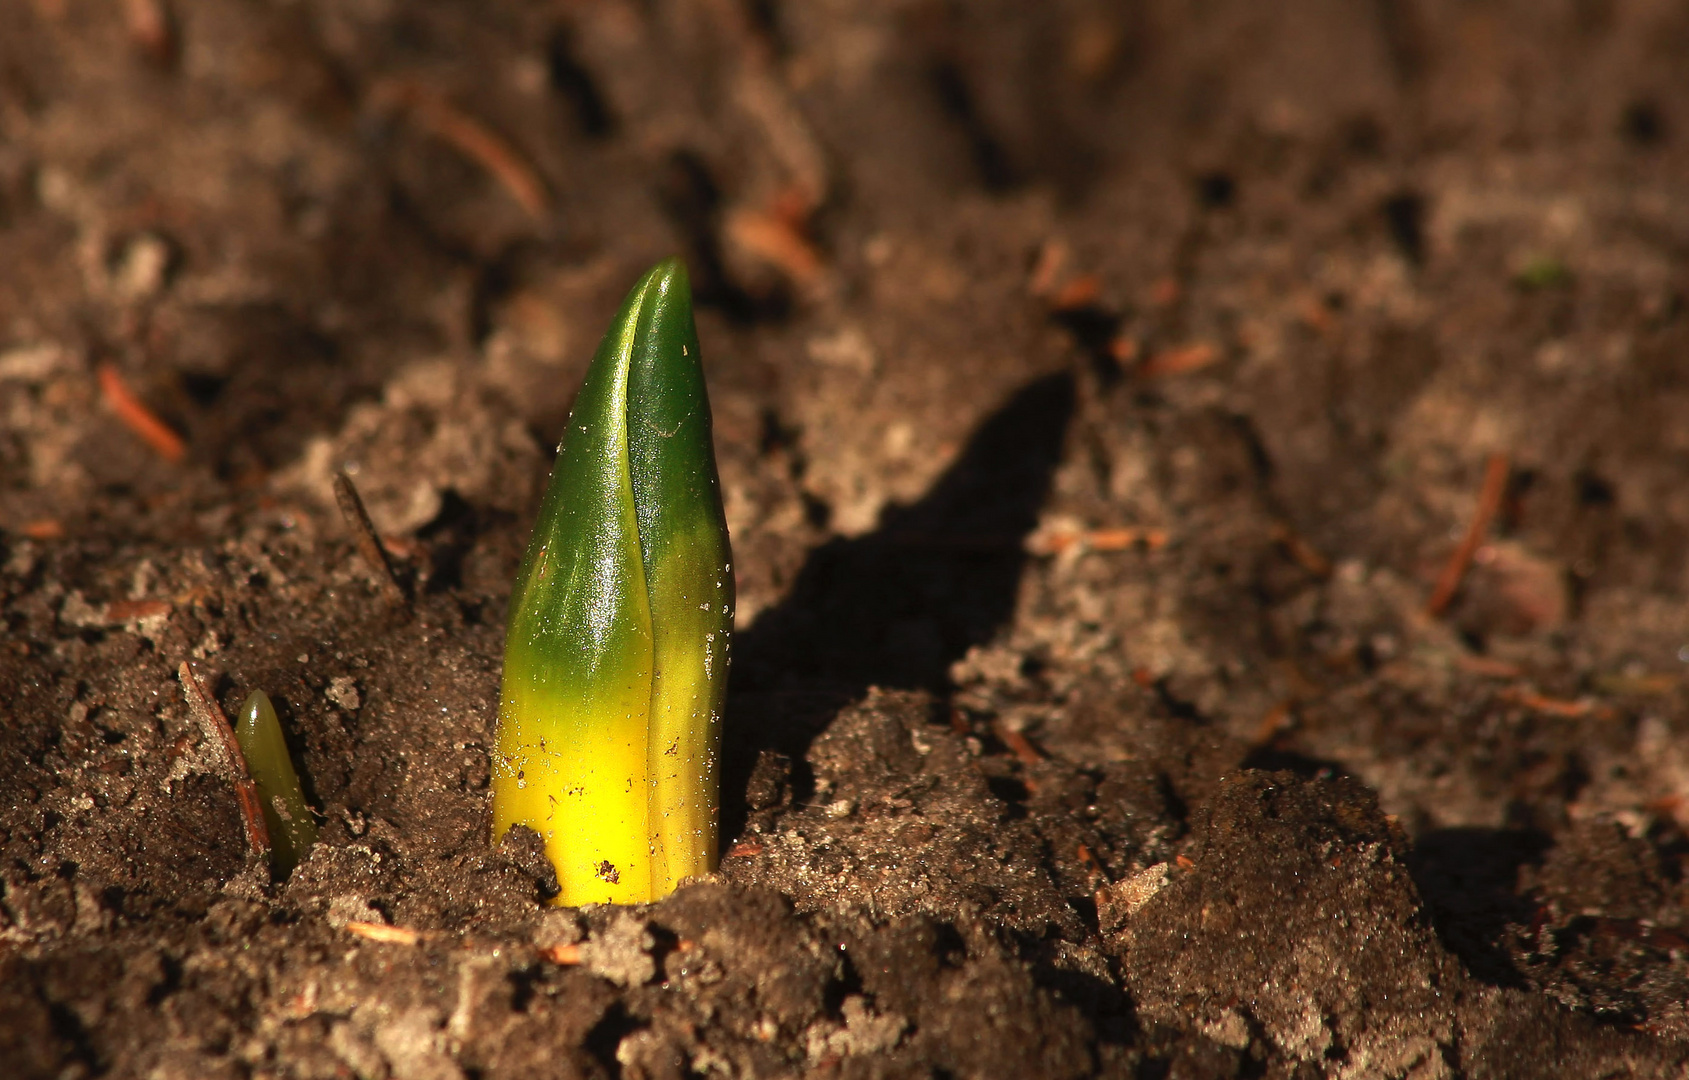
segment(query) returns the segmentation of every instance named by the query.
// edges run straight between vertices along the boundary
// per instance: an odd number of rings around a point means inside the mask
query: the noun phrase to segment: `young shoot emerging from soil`
[[[271,862],[278,879],[285,879],[316,843],[318,832],[295,770],[272,702],[263,690],[255,690],[248,698],[234,727],[235,736],[256,788],[271,846]]]
[[[725,693],[734,596],[731,556],[713,453],[711,421],[685,268],[674,258],[651,269],[630,292],[599,346],[574,405],[511,598],[492,786],[495,842],[517,822],[541,835],[562,887],[555,904],[640,903],[667,895],[683,877],[707,873],[716,867],[721,712]]]

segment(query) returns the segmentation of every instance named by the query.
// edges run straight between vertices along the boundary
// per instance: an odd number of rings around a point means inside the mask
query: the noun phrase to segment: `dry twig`
[[[383,594],[389,602],[396,605],[405,603],[406,596],[366,509],[349,476],[343,471],[337,471],[334,480],[336,500],[361,556],[376,574]]]
[[[225,758],[251,848],[254,853],[268,859],[271,845],[259,795],[232,727],[214,698],[203,685],[190,663],[185,661],[179,666],[178,675],[186,700],[208,734],[216,739]]]

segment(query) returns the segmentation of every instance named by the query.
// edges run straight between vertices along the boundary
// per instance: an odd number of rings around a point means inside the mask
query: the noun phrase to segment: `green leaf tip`
[[[492,781],[494,840],[519,822],[541,835],[561,885],[557,904],[638,903],[665,896],[684,877],[711,872],[717,863],[720,725],[727,680],[734,599],[731,556],[714,457],[710,414],[685,267],[671,258],[648,271],[628,294],[599,346],[576,399],[512,594]]]
[[[318,831],[295,770],[272,702],[263,690],[255,690],[246,700],[235,727],[235,736],[256,787],[271,845],[271,863],[278,877],[284,878],[303,860],[317,840]]]

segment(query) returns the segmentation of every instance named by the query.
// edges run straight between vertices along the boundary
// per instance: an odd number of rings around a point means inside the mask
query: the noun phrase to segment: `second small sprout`
[[[304,795],[272,703],[264,691],[256,690],[248,698],[235,725],[235,734],[257,790],[271,844],[271,861],[278,878],[284,878],[303,860],[317,840],[317,827]]]

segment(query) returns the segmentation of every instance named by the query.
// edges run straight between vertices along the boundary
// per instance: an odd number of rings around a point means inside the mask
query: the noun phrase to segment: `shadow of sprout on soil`
[[[942,708],[952,665],[975,646],[987,644],[1011,620],[1026,559],[1024,541],[1037,525],[1076,405],[1075,376],[1060,371],[1024,385],[978,426],[956,459],[918,502],[886,509],[876,530],[855,538],[833,538],[810,553],[785,599],[736,636],[723,757],[722,837],[742,836],[752,812],[786,801],[801,805],[814,799],[815,781],[806,761],[811,744],[843,708],[861,699],[870,688],[930,691]],[[1096,1018],[1131,1015],[1120,988],[1047,962],[1047,942],[1026,941],[1034,979]],[[938,921],[929,930],[963,949],[957,928]]]
[[[862,697],[869,687],[943,692],[949,685],[949,668],[973,646],[986,644],[1011,618],[1026,556],[1022,541],[1036,527],[1075,407],[1074,376],[1059,372],[1028,383],[980,424],[954,462],[916,503],[886,509],[876,530],[855,538],[833,538],[810,553],[785,599],[736,636],[724,758],[723,837],[738,835],[746,825],[748,805],[736,795],[747,790],[760,757],[791,768],[792,797],[802,802],[814,793],[804,760],[811,743],[842,707]]]

